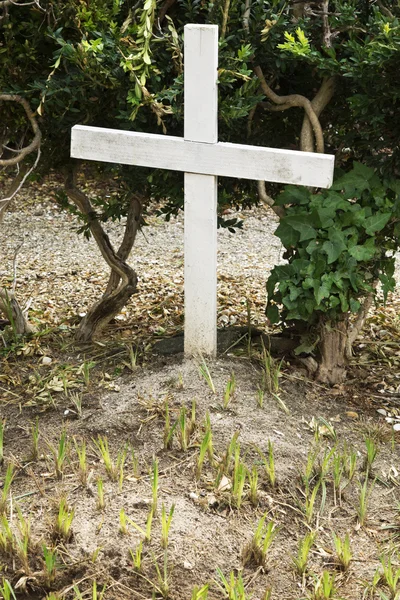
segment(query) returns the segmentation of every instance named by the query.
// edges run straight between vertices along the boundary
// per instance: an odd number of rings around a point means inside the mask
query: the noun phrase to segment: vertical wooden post
[[[185,253],[184,282],[185,304],[184,348],[187,355],[198,353],[215,355],[217,347],[217,177],[190,173],[185,173],[185,209],[184,218],[185,224],[184,243]],[[184,47],[184,140],[216,144],[218,135],[217,122],[218,101],[217,90],[218,46],[218,27],[214,25],[186,25]]]

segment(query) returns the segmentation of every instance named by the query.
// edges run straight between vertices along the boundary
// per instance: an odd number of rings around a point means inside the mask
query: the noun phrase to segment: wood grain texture
[[[217,176],[223,176],[326,188],[332,184],[335,156],[331,155],[219,142],[214,144],[184,140],[178,137],[124,131],[78,125],[72,128],[71,157],[106,162],[150,167]]]

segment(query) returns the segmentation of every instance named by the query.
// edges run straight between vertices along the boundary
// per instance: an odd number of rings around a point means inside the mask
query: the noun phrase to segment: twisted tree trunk
[[[137,288],[137,274],[124,260],[132,247],[140,223],[141,209],[141,204],[137,196],[132,196],[128,217],[129,221],[120,251],[116,252],[112,246],[109,238],[103,229],[89,199],[76,185],[76,167],[68,171],[65,178],[65,190],[69,197],[86,217],[88,221],[90,230],[105,260],[110,267],[112,271],[106,293],[89,310],[81,322],[76,333],[76,340],[80,342],[89,342],[100,333],[109,322],[126,304]]]

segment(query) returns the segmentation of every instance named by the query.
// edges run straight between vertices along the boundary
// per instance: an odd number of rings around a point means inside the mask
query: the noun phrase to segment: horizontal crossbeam
[[[134,132],[77,125],[72,128],[71,156],[75,158],[180,171],[184,172],[246,179],[327,188],[332,185],[334,162],[334,156],[330,155],[245,145],[241,144],[192,142],[179,137]]]

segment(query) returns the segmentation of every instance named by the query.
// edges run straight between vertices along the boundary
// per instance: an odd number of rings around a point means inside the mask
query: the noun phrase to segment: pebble
[[[43,356],[41,362],[44,365],[50,365],[52,362],[52,358],[51,358],[47,356]]]

